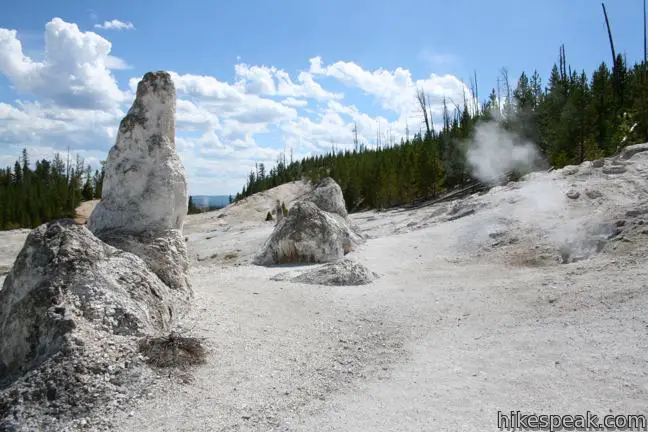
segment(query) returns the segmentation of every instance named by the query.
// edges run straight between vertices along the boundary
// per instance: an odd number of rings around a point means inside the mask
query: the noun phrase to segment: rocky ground
[[[331,280],[325,265],[264,267],[251,264],[254,255],[273,230],[273,222],[263,221],[278,197],[289,207],[309,190],[297,181],[219,211],[188,217],[184,230],[191,261],[190,279],[195,293],[193,307],[181,324],[180,332],[204,338],[208,351],[207,364],[193,368],[191,378],[162,370],[152,372],[140,387],[140,394],[113,408],[101,407],[102,423],[91,417],[69,430],[172,431],[405,431],[436,430],[469,431],[497,430],[497,410],[566,414],[644,413],[648,393],[648,201],[648,151],[624,158],[543,173],[458,201],[410,210],[371,211],[349,215],[351,220],[368,240],[346,257],[371,272],[370,283],[348,286],[312,284]],[[0,232],[0,264],[11,262],[27,232]]]

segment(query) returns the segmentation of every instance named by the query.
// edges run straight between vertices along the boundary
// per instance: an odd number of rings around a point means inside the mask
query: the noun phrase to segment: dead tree
[[[356,153],[359,149],[358,135],[357,122],[354,122],[354,126],[353,130],[354,136],[354,146]]]
[[[478,87],[476,71],[475,69],[474,74],[474,91],[475,105],[478,112],[479,110],[479,104]]]
[[[428,114],[428,101],[423,89],[417,89],[417,98],[423,115],[426,128],[426,136],[431,136],[431,132],[430,117]]]
[[[608,33],[609,39],[612,55],[612,64],[614,65],[616,62],[616,57],[611,30],[608,17],[604,3],[602,3],[602,6],[605,20]]]
[[[646,56],[648,55],[647,50],[648,47],[646,45],[646,0],[644,0],[644,63],[646,63]]]
[[[509,80],[508,72],[507,68],[501,68],[501,71],[500,71],[502,78],[506,100],[505,99],[503,109],[503,113],[505,117],[505,120],[510,120],[512,113],[512,93]]]

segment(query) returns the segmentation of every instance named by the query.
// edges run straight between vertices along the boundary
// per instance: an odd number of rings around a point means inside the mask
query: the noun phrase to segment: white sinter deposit
[[[88,228],[96,235],[107,243],[140,256],[159,277],[173,290],[178,299],[188,301],[191,296],[190,283],[186,276],[189,265],[182,229],[188,209],[187,183],[183,166],[175,150],[175,117],[176,97],[174,83],[167,72],[150,72],[145,75],[138,85],[136,98],[131,108],[120,124],[116,143],[110,150],[105,166],[105,174],[101,199],[88,219]]]
[[[346,220],[348,215],[344,198],[343,193],[339,185],[331,177],[325,177],[316,184],[311,194],[306,200],[314,203],[322,210],[330,213],[339,215]]]
[[[116,143],[109,152],[105,165],[105,174],[101,201],[88,219],[88,227],[95,234],[113,230],[136,233],[172,229],[182,230],[188,207],[188,194],[184,168],[175,150],[175,109],[176,103],[175,88],[170,75],[164,72],[146,73],[138,85],[136,98],[132,106],[120,124]]]
[[[254,263],[261,265],[266,265],[296,263],[324,263],[334,261],[343,257],[363,240],[350,225],[341,188],[332,178],[325,178],[319,182],[305,199],[294,204],[287,216],[278,223],[272,233],[255,258]]]
[[[0,430],[58,430],[64,422],[89,427],[101,424],[101,416],[90,424],[84,417],[128,403],[143,390],[142,384],[151,373],[136,350],[140,337],[166,334],[188,308],[192,293],[188,275],[189,261],[182,228],[187,211],[187,192],[184,171],[175,152],[175,90],[168,72],[146,73],[139,85],[135,103],[121,123],[117,140],[108,157],[102,199],[89,218],[89,229],[70,219],[49,222],[31,231],[6,277],[0,296]]]

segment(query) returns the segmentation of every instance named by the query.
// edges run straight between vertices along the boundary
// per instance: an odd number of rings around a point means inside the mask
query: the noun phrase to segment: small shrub
[[[272,212],[268,212],[266,216],[265,221],[272,221],[274,219],[271,213]]]
[[[153,366],[163,368],[176,367],[181,368],[192,365],[202,364],[206,362],[206,351],[200,339],[192,337],[184,337],[172,331],[168,336],[156,337],[147,336],[139,342],[139,350],[143,355],[147,357],[147,363]]]
[[[284,216],[288,216],[288,211],[287,207],[286,207],[284,202],[283,201],[281,205],[282,207],[282,211]]]

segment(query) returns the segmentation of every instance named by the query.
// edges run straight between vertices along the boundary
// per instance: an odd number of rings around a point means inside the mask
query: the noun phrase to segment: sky
[[[283,152],[298,158],[337,149],[353,148],[353,129],[356,124],[361,143],[375,147],[378,130],[384,144],[420,130],[423,121],[416,100],[416,89],[424,89],[429,99],[435,124],[439,124],[443,100],[458,104],[471,95],[470,78],[476,74],[479,100],[485,99],[505,68],[513,86],[522,72],[538,71],[545,81],[558,57],[560,45],[564,43],[568,64],[589,74],[603,61],[610,63],[611,54],[600,1],[589,0],[493,1],[382,0],[236,1],[188,0],[181,2],[102,0],[14,1],[0,0],[0,166],[11,166],[24,147],[33,159],[51,158],[55,152],[78,154],[95,169],[115,142],[117,126],[133,102],[137,82],[147,71],[166,70],[172,75],[176,88],[176,147],[188,175],[190,195],[229,195],[240,191],[256,162],[271,168]],[[630,65],[643,59],[643,0],[613,0],[606,4],[617,52],[624,53]]]

